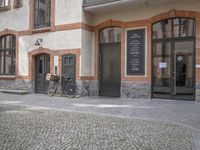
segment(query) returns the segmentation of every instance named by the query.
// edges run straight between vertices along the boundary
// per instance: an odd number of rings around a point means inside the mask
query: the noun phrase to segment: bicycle
[[[77,87],[76,82],[69,77],[67,77],[63,75],[61,75],[62,79],[60,91],[62,96],[68,97],[70,98],[74,98],[76,96],[77,92]],[[49,85],[48,94],[49,96],[53,96],[58,90],[58,85],[60,78],[58,75],[50,75],[48,74],[46,78],[47,78],[48,81],[49,79]]]
[[[66,77],[62,75],[62,76],[64,83],[61,83],[65,85],[63,86],[61,86],[61,90],[62,92],[61,93],[62,95],[67,97],[74,98],[77,94],[77,88],[76,81],[69,77]]]

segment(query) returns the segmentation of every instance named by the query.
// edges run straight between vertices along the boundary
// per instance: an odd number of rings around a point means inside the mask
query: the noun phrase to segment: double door
[[[153,77],[152,82],[153,80],[152,94],[154,98],[180,99],[185,100],[194,100],[194,94],[195,94],[194,90],[195,76],[194,49],[194,40],[182,40],[178,41],[165,41],[157,42],[153,43]]]

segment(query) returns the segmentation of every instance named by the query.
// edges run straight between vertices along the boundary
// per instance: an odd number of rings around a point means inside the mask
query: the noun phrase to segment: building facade
[[[200,100],[200,27],[200,1],[198,0],[132,0],[68,0],[0,0],[0,88],[5,89],[20,89],[27,90],[33,93],[45,93],[48,87],[45,79],[46,73],[57,74],[64,74],[69,75],[76,80],[79,93],[83,96],[111,96],[129,98],[160,98],[169,99]]]

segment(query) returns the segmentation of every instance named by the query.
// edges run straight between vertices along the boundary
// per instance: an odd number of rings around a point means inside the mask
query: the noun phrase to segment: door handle
[[[98,71],[99,75],[101,74],[101,70],[102,60],[101,61],[102,58],[100,53],[99,58],[99,73]]]
[[[176,51],[174,51],[174,70],[173,74],[174,78],[174,91],[173,93],[175,96],[176,92]]]
[[[173,76],[174,81],[176,77],[176,73],[174,72],[172,72]]]

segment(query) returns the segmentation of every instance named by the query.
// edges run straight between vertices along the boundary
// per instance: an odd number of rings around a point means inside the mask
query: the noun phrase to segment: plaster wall
[[[18,31],[23,30],[28,30],[29,28],[29,0],[23,0],[23,7],[18,8],[14,9],[13,8],[14,4],[14,0],[10,0],[11,2],[11,9],[9,10],[0,12],[0,21],[1,19],[0,27],[0,31],[4,30],[5,29],[9,29]]]
[[[72,30],[56,32],[52,32],[46,33],[36,34],[28,36],[23,36],[19,37],[19,75],[23,76],[27,76],[28,74],[28,52],[38,48],[39,47],[34,45],[36,41],[38,38],[42,38],[43,40],[43,41],[40,47],[47,48],[51,50],[55,50],[72,49],[80,49],[81,47],[81,29],[77,29],[79,30]]]
[[[67,24],[79,22],[82,22],[82,0],[56,0],[55,3],[55,25]]]
[[[81,57],[81,65],[80,69],[81,67],[80,75],[83,76],[94,76],[94,67],[95,61],[94,63],[95,59],[95,34],[94,32],[90,32],[85,30],[82,30],[82,40]]]
[[[82,22],[84,22],[84,23],[92,25],[93,23],[93,18],[94,20],[93,16],[94,17],[92,13],[87,12],[83,11],[82,16]]]
[[[176,2],[163,5],[156,5],[150,6],[136,7],[120,10],[111,12],[107,13],[109,12],[98,14],[94,14],[92,25],[96,25],[109,19],[117,20],[126,22],[130,21],[134,21],[139,20],[148,19],[154,16],[168,11],[172,9],[182,10],[186,10],[199,11],[200,5],[200,1],[198,0],[181,0],[183,1],[178,1]]]

